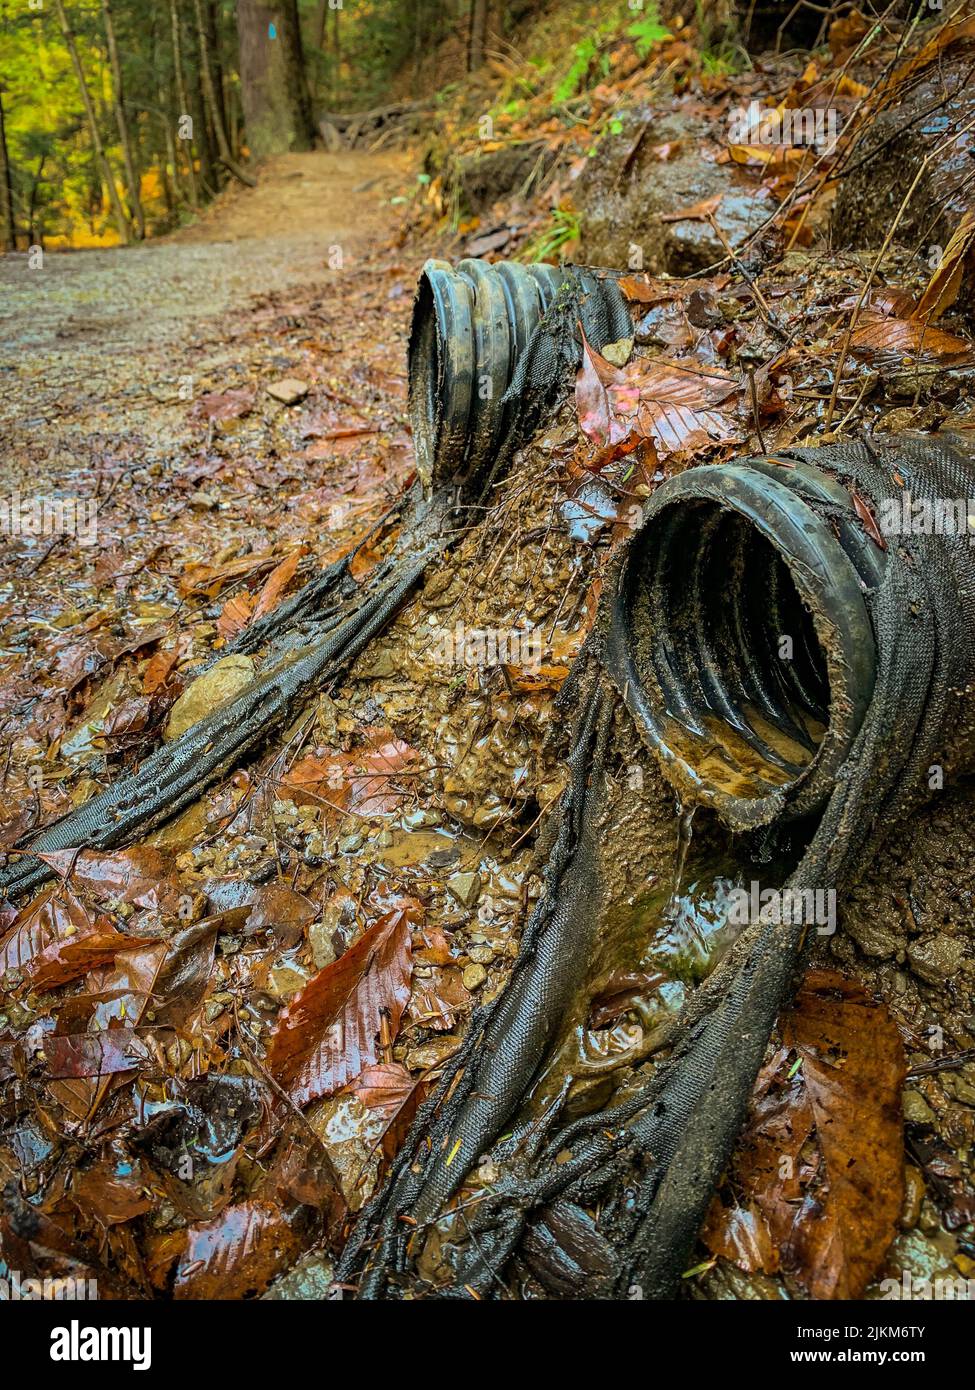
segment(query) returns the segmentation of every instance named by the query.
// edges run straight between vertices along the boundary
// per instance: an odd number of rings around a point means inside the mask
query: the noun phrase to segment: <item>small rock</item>
[[[470,991],[480,988],[487,978],[487,971],[483,964],[471,963],[463,969],[462,976],[464,986]]]
[[[173,705],[163,735],[164,739],[170,741],[178,737],[206,716],[241,692],[254,678],[255,667],[252,657],[241,654],[234,654],[223,658],[194,681]]]
[[[464,907],[471,907],[476,903],[481,887],[480,875],[475,872],[461,872],[451,875],[446,882],[446,887],[453,897]]]
[[[616,367],[621,368],[625,366],[628,361],[633,350],[634,338],[630,336],[608,344],[604,345],[601,355]]]
[[[287,377],[266,385],[266,391],[272,398],[286,405],[291,405],[299,402],[308,395],[309,387],[307,383],[297,378]]]
[[[426,1070],[443,1062],[455,1052],[460,1045],[460,1038],[450,1035],[446,1035],[422,1044],[408,1052],[405,1063],[410,1070]]]
[[[308,937],[312,951],[313,960],[316,970],[320,970],[333,963],[336,957],[332,938],[335,930],[335,923],[319,919],[308,927]]]
[[[278,1002],[286,1002],[303,988],[307,983],[307,976],[301,971],[290,965],[284,965],[270,969],[268,974],[267,993]]]
[[[930,984],[942,985],[956,975],[965,957],[965,944],[962,940],[940,932],[909,944],[907,952],[909,961],[915,973]]]
[[[918,1090],[911,1088],[906,1088],[903,1093],[903,1108],[905,1122],[930,1127],[934,1126],[936,1117],[927,1102]]]
[[[471,962],[481,965],[489,965],[493,959],[494,953],[489,945],[471,945],[467,953]]]

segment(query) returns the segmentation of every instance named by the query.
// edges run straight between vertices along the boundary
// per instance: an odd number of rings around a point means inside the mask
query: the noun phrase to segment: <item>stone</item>
[[[903,1093],[903,1109],[905,1122],[929,1127],[933,1127],[935,1123],[935,1117],[934,1113],[921,1093],[914,1088],[906,1088]]]
[[[170,741],[177,738],[213,711],[237,695],[253,681],[255,672],[254,659],[244,654],[234,654],[223,658],[192,682],[172,707],[163,735],[165,740]]]
[[[965,957],[965,944],[963,940],[939,932],[913,942],[908,946],[907,953],[910,964],[915,973],[930,984],[943,985],[956,975]]]
[[[476,903],[481,887],[480,875],[475,872],[461,872],[451,875],[446,882],[446,886],[451,895],[464,907],[470,908]]]
[[[487,978],[487,971],[482,964],[473,963],[463,968],[462,977],[464,986],[470,991],[480,988]]]
[[[297,378],[284,378],[266,385],[266,391],[272,398],[285,405],[297,404],[308,395],[309,387],[307,383]]]

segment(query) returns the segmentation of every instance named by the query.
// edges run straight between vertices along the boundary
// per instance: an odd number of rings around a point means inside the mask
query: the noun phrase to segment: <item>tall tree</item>
[[[237,15],[241,93],[248,145],[254,158],[290,151],[311,149],[313,140],[310,106],[304,72],[301,39],[296,0],[238,0]]]
[[[477,70],[484,62],[487,32],[488,6],[488,0],[471,0],[470,13],[470,28],[469,67],[471,71]]]
[[[12,179],[5,133],[3,106],[3,85],[0,81],[0,252],[13,251],[16,247],[16,235],[13,205]]]
[[[63,0],[54,0],[55,10],[76,77],[89,128],[96,163],[100,176],[107,186],[110,203],[120,238],[126,245],[130,239],[130,229],[119,196],[111,168],[106,157],[95,110],[87,84],[75,37],[66,13]]]
[[[256,180],[239,166],[233,158],[223,120],[221,104],[218,100],[204,14],[201,0],[194,0],[201,61],[201,72],[208,113],[216,136],[221,163],[238,179],[249,186],[256,186]],[[238,22],[242,6],[238,4]]]
[[[122,68],[120,61],[110,0],[102,0],[103,19],[112,78],[114,107],[129,192],[129,199],[138,239],[144,239],[146,230],[144,212],[141,200],[139,175],[136,168],[126,112]]]
[[[179,118],[192,118],[188,102],[183,69],[181,32],[178,0],[169,0],[172,40],[174,76]],[[188,168],[187,173],[190,201],[192,208],[196,209],[198,205],[198,198],[193,143],[193,139],[185,140],[181,139],[180,143],[186,150]]]

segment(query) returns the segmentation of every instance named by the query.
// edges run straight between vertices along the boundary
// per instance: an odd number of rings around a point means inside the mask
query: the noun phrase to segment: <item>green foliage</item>
[[[568,71],[554,89],[553,97],[554,103],[561,104],[573,97],[585,83],[597,51],[596,39],[588,38],[575,45],[573,52],[573,61]]]
[[[550,261],[562,258],[562,250],[569,243],[578,240],[580,233],[580,225],[578,217],[573,212],[556,207],[552,212],[549,226],[530,241],[522,248],[520,259],[531,262]]]
[[[659,22],[659,17],[655,6],[648,6],[643,16],[630,25],[625,32],[633,39],[638,56],[642,59],[646,58],[654,45],[670,36],[670,31]]]

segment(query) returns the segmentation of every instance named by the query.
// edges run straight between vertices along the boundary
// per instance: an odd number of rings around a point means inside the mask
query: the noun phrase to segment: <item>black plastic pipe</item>
[[[877,655],[872,624],[864,594],[881,583],[887,555],[866,533],[848,490],[810,463],[767,457],[692,469],[668,481],[649,501],[645,523],[619,571],[606,651],[607,665],[679,791],[718,810],[733,829],[744,829],[806,814],[824,805],[860,728],[874,689]]]
[[[409,408],[418,473],[425,484],[464,483],[478,477],[499,447],[517,402],[506,408],[502,402],[517,362],[532,333],[553,302],[565,275],[558,267],[466,259],[453,268],[447,262],[430,259],[423,267],[417,288],[409,344]]]

